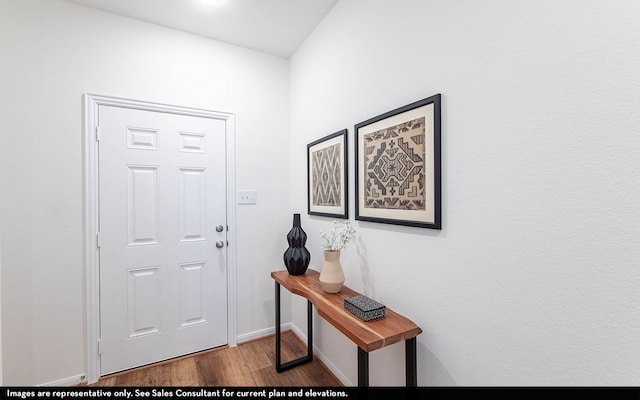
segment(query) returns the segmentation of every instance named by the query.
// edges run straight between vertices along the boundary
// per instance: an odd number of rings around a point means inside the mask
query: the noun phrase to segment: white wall
[[[640,380],[640,207],[640,140],[638,134],[640,118],[640,3],[632,0],[615,2],[578,0],[523,2],[504,1],[342,0],[290,60],[292,205],[300,210],[306,207],[306,143],[347,127],[353,149],[353,124],[436,93],[443,94],[443,230],[439,231],[357,222],[358,242],[342,254],[347,284],[417,321],[424,331],[418,338],[418,384],[427,385],[637,385]],[[356,383],[356,347],[325,323],[319,322],[315,339],[320,350],[349,382]],[[393,346],[371,354],[372,385],[403,385],[403,346]],[[315,269],[320,267],[319,230],[328,228],[331,219],[304,216],[302,224],[307,231]],[[294,302],[294,324],[304,328],[304,302]]]
[[[271,155],[288,147],[288,65],[287,60],[62,2],[49,0],[12,0],[0,2],[0,47],[3,51],[0,73],[0,223],[2,230],[2,315],[4,370],[4,385],[29,385],[60,382],[86,372],[83,242],[83,118],[83,93],[92,93],[236,113],[236,134],[237,188],[258,190],[258,205],[237,207],[238,335],[245,336],[273,326],[273,284],[268,272],[282,267],[281,257],[286,245],[285,236],[291,225],[288,179],[278,179],[289,167],[289,159]]]
[[[306,217],[306,143],[346,127],[352,132],[356,122],[438,92],[443,94],[443,228],[442,232],[358,222],[358,242],[342,254],[348,284],[412,318],[425,329],[418,341],[419,385],[635,385],[640,377],[639,236],[639,141],[635,132],[640,118],[639,6],[632,0],[615,2],[566,0],[530,3],[502,1],[342,0],[293,58],[289,68],[285,60],[61,2],[49,0],[0,1],[0,45],[4,54],[0,69],[0,225],[2,240],[2,350],[5,385],[28,385],[59,381],[85,372],[82,176],[82,94],[88,92],[237,113],[237,188],[258,190],[259,205],[238,207],[238,334],[248,336],[273,325],[273,284],[267,273],[280,267],[292,210],[302,212],[314,269],[320,269],[319,229],[327,229],[330,219]],[[332,328],[319,321],[315,343],[349,381],[356,382],[356,348]],[[403,346],[393,346],[371,354],[372,384],[403,384]],[[304,328],[304,302],[294,303],[295,324]],[[290,159],[268,156],[289,147]],[[292,180],[276,179],[289,169]]]
[[[0,385],[4,384],[3,383],[3,367],[2,344],[2,290],[2,282],[1,278],[2,272],[2,258],[1,253],[2,247],[1,232],[0,228]]]

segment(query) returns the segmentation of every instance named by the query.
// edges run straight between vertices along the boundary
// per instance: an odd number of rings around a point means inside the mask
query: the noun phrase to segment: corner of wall
[[[322,362],[334,375],[337,379],[341,381],[344,386],[351,387],[356,386],[354,382],[352,382],[338,366],[334,364],[332,360],[328,356],[323,353],[319,347],[314,344],[313,347],[313,351],[316,357],[318,357]],[[308,337],[298,326],[291,322],[290,328],[299,339],[305,343],[308,343]]]
[[[3,370],[2,365],[3,367],[2,348],[2,282],[1,278],[2,272],[2,260],[1,251],[2,247],[1,232],[0,228],[0,386],[4,385],[3,384]]]

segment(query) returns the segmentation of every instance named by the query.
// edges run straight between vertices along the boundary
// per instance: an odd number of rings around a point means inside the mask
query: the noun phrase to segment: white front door
[[[103,375],[226,344],[227,340],[227,301],[225,120],[100,105],[98,110],[99,138],[99,192],[100,368]]]

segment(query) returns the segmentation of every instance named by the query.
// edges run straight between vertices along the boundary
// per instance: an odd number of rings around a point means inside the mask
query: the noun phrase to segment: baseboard
[[[45,387],[50,386],[54,386],[65,387],[78,385],[86,381],[85,375],[78,375],[62,379],[41,384],[36,386],[41,386]]]
[[[328,357],[326,357],[314,344],[313,349],[315,356],[319,358],[326,367],[341,381],[344,386],[355,386],[342,372],[342,371],[335,366]],[[295,325],[291,323],[291,329],[303,342],[307,343],[307,336]]]
[[[240,335],[237,336],[237,342],[238,344],[258,339],[275,334],[275,327],[271,327],[260,330]],[[281,325],[281,331],[293,329],[291,323],[286,323]]]
[[[344,386],[355,386],[342,372],[342,371],[335,366],[327,356],[325,356],[314,344],[313,348],[315,356],[319,358],[326,367],[341,381]],[[252,332],[246,334],[238,335],[237,340],[238,344],[258,339],[275,334],[275,327],[272,327]],[[282,324],[282,331],[290,330],[305,343],[307,342],[307,337],[297,326],[292,323]]]
[[[238,335],[237,340],[237,344],[245,342],[276,334],[275,333],[275,327],[271,327],[241,335]],[[62,387],[71,386],[77,385],[83,383],[86,379],[86,375],[78,375],[58,380],[49,382],[37,385],[40,386],[58,386]],[[288,330],[293,329],[291,323],[282,324],[282,330]]]
[[[314,345],[314,353],[345,386],[353,386],[352,382],[323,354]],[[42,387],[51,386],[57,386],[64,387],[78,385],[84,382],[86,379],[86,375],[79,375],[70,377],[37,385]],[[272,327],[240,335],[237,336],[237,344],[254,340],[275,334],[275,327]],[[282,331],[288,330],[292,330],[302,341],[306,343],[307,339],[306,335],[296,326],[291,323],[286,323],[281,326]]]

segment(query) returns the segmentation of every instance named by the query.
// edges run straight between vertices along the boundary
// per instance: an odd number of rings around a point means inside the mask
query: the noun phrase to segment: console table
[[[416,337],[423,331],[415,323],[386,307],[386,317],[366,322],[344,309],[344,299],[361,295],[344,285],[340,293],[331,294],[323,291],[319,281],[320,273],[309,268],[304,275],[290,275],[287,270],[271,272],[271,277],[275,280],[276,370],[280,372],[312,360],[313,352],[312,305],[315,305],[318,314],[345,335],[358,346],[358,386],[369,386],[369,370],[368,353],[381,348],[398,342],[405,341],[406,373],[406,386],[417,386],[417,372]],[[307,298],[307,331],[308,339],[306,356],[283,364],[281,362],[281,335],[280,290],[281,285],[292,293]]]

